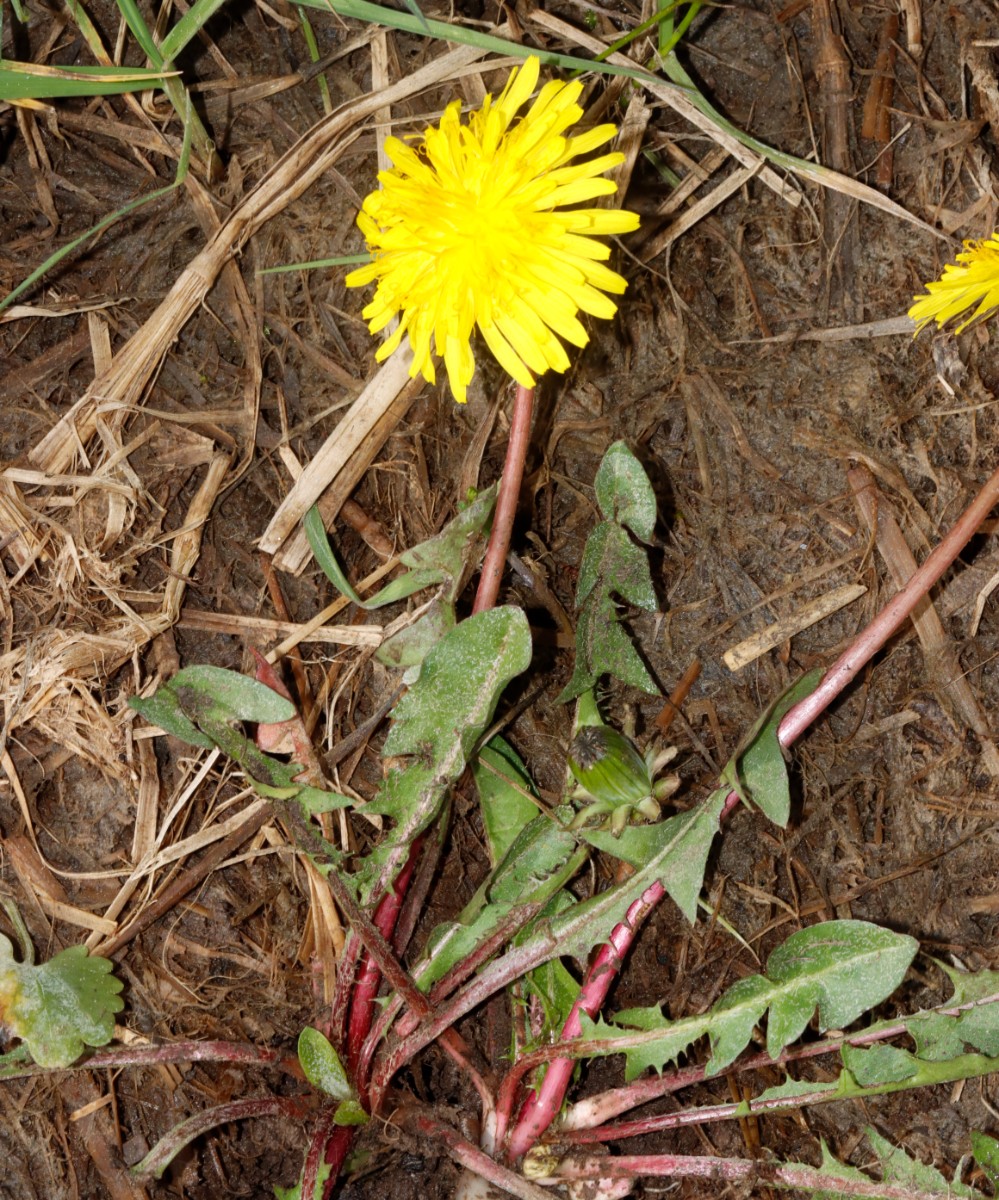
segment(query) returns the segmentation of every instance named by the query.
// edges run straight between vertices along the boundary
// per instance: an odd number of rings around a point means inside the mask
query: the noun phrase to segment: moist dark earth
[[[890,325],[967,239],[996,227],[997,5],[978,2],[895,5],[803,2],[780,9],[762,1],[703,9],[677,52],[701,93],[734,125],[782,152],[832,165],[911,213],[916,223],[792,176],[797,206],[752,177],[666,242],[682,206],[662,213],[674,184],[701,169],[700,200],[737,168],[708,135],[655,99],[623,204],[641,213],[643,227],[614,250],[612,265],[629,280],[615,321],[598,323],[567,374],[542,380],[513,548],[547,586],[548,598],[508,571],[500,600],[524,606],[535,632],[535,663],[499,712],[527,699],[505,731],[545,797],[562,789],[572,712],[554,701],[572,673],[572,647],[556,635],[559,607],[572,618],[584,540],[597,519],[592,479],[607,447],[624,438],[649,472],[660,510],[650,554],[659,612],[621,614],[665,696],[698,659],[701,669],[669,730],[681,782],[671,812],[697,805],[761,713],[805,670],[828,666],[897,589],[854,499],[848,470],[865,467],[919,562],[995,469],[999,362],[994,321],[957,336]],[[323,98],[293,6],[225,4],[177,63],[219,157],[200,194],[183,185],[81,244],[28,290],[0,325],[3,469],[48,549],[22,570],[16,519],[2,508],[4,768],[0,786],[0,894],[16,903],[42,961],[89,935],[50,902],[101,918],[133,864],[141,778],[153,779],[156,829],[197,768],[194,751],[171,737],[136,741],[126,701],[150,676],[200,662],[253,672],[253,652],[281,640],[236,621],[207,628],[203,613],[306,622],[335,596],[312,561],[300,574],[269,570],[255,546],[292,483],[286,454],[308,464],[374,369],[374,346],[342,267],[261,276],[262,268],[362,252],[354,217],[376,174],[374,134],[367,127],[328,174],[264,225],[236,260],[249,310],[223,279],[183,326],[121,433],[139,499],[108,540],[109,501],[82,482],[104,461],[99,432],[53,480],[34,474],[31,452],[92,383],[105,336],[112,356],[138,331],[209,236],[207,232],[323,114]],[[989,591],[999,559],[989,519],[933,594],[950,657],[927,656],[909,623],[794,748],[789,828],[742,808],[726,823],[707,866],[704,912],[693,928],[668,900],[647,921],[611,994],[608,1011],[660,1003],[673,1018],[703,1011],[797,928],[842,917],[874,922],[918,938],[923,952],[878,1017],[939,1004],[950,990],[934,959],[968,970],[996,969],[998,784],[983,737],[954,702],[955,663],[993,734],[999,626]],[[269,1196],[296,1181],[316,1115],[231,1121],[200,1137],[144,1189],[123,1170],[192,1113],[245,1097],[308,1096],[305,1085],[265,1069],[187,1062],[19,1079],[0,1085],[0,1194],[14,1198]],[[299,1030],[324,1018],[333,971],[318,962],[307,873],[279,831],[258,834],[111,955],[125,988],[121,1030],[141,1040],[230,1039],[293,1053]],[[179,125],[160,92],[144,99],[58,100],[40,110],[0,108],[0,287],[5,293],[103,216],[173,180],[176,164],[149,142],[156,126],[179,139]],[[421,388],[359,481],[330,536],[355,583],[383,562],[372,542],[398,551],[431,537],[455,514],[470,462],[480,487],[499,477],[508,426],[509,384],[481,346],[467,406],[456,406],[444,382]],[[871,1167],[864,1125],[951,1178],[975,1129],[997,1134],[992,1077],[743,1124],[730,1122],[626,1141],[625,1152],[724,1155],[818,1163],[820,1138],[841,1161]],[[453,1195],[460,1171],[441,1145],[401,1133],[388,1111],[364,1130],[340,1196],[437,1199]],[[214,451],[230,453],[230,470],[211,507],[177,623],[134,649],[73,660],[71,646],[107,636],[124,611],[156,612],[172,574],[166,534],[182,526]],[[304,641],[299,669],[322,702],[313,737],[324,754],[373,714],[396,682],[359,648]],[[427,16],[510,27],[529,46],[589,54],[544,18],[610,42],[651,15],[633,3],[549,3],[473,4]],[[412,961],[431,928],[459,913],[489,868],[475,788],[464,778],[456,789],[440,862],[408,953]],[[309,10],[333,106],[372,89],[371,31],[361,22]],[[66,66],[94,61],[65,11],[29,3],[29,23],[4,22],[3,57]],[[434,1046],[398,1077],[397,1088],[456,1124],[477,1112],[475,1092]],[[733,672],[722,655],[745,638],[848,582],[865,586],[862,597]],[[250,803],[243,782],[220,760],[186,799],[167,842],[194,834],[224,806]],[[460,1021],[459,1032],[500,1072],[510,1037],[509,1006],[502,996]],[[664,701],[614,685],[604,699],[615,724],[633,718],[639,744],[652,740]],[[382,729],[339,764],[338,785],[370,798],[380,781]],[[441,54],[439,43],[390,31],[387,70],[393,80]],[[774,1195],[766,1185],[649,1181],[636,1195]],[[594,79],[584,96],[620,124],[638,93]],[[419,131],[453,96],[441,88],[404,103],[394,115]],[[259,412],[240,423],[255,365],[236,312],[259,336]],[[620,1060],[584,1067],[575,1097],[621,1081]],[[741,1095],[719,1079],[682,1094],[683,1104],[724,1103]],[[118,12],[102,0],[87,9],[108,48],[118,37]],[[888,79],[879,134],[863,123],[871,87]],[[598,859],[577,895],[611,886],[615,863]],[[775,1069],[738,1080],[754,1094],[784,1079]],[[69,647],[51,677],[40,675],[56,645]],[[495,93],[506,73],[485,68],[481,80]],[[922,12],[921,45],[913,45],[912,10]],[[650,61],[651,42],[637,40],[635,61]],[[339,623],[379,619],[348,608]],[[124,62],[145,61],[127,36]],[[378,835],[358,822],[357,847]],[[158,885],[184,869],[165,864]]]

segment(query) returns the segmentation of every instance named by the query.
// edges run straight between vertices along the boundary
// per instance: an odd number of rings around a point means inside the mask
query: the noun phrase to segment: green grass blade
[[[192,136],[195,153],[210,177],[215,159],[214,146],[196,112],[186,117],[187,107],[185,87],[176,74],[163,71],[166,59],[161,48],[157,46],[147,23],[133,0],[118,0],[119,11],[155,69],[159,71],[159,83],[183,123],[193,122]],[[64,7],[78,27],[96,61],[109,67],[111,62],[100,36],[80,0],[64,0]],[[204,18],[204,0],[200,0],[182,20],[181,24],[196,12]],[[216,0],[216,7],[225,1]],[[175,34],[167,36],[167,43]],[[156,79],[148,86],[156,86]],[[97,94],[92,91],[80,94]]]
[[[0,101],[14,102],[29,99],[46,99],[118,94],[152,89],[164,84],[167,75],[161,70],[107,66],[77,66],[70,68],[51,67],[38,64],[0,60]]]
[[[227,0],[197,0],[164,38],[159,48],[160,53],[167,62],[172,61],[200,31]]]
[[[694,0],[689,5],[687,11],[677,27],[666,38],[660,37],[659,54],[664,57],[673,51],[684,35],[701,7],[701,0]]]
[[[351,265],[365,264],[371,261],[371,254],[350,255],[325,259],[279,265],[258,270],[256,274],[260,276],[297,271]]]
[[[303,35],[311,60],[314,64],[320,61],[319,47],[308,14],[300,3],[296,8],[300,21]],[[317,81],[323,105],[324,113],[328,116],[334,110],[328,81],[324,73],[320,73],[317,77]]]
[[[424,32],[429,36],[429,27],[425,16],[415,0],[404,0],[406,6],[409,10],[422,24],[424,28]]]
[[[605,63],[597,64],[591,60],[529,47],[458,25],[391,9],[367,0],[298,0],[304,6],[328,12],[332,10],[343,16],[421,36],[428,36],[458,44],[473,46],[488,52],[521,58],[536,57],[545,65],[562,69],[592,71],[642,80],[650,77],[646,72]]]
[[[672,22],[672,15],[682,0],[670,0],[649,18],[620,37],[599,54],[595,56],[594,62],[602,62],[612,54],[620,51],[647,32],[656,27],[662,28],[664,22]]]
[[[98,235],[122,217],[157,199],[167,195],[183,183],[189,170],[193,123],[188,119],[184,125],[185,135],[174,181],[168,185],[133,201],[104,218],[89,230],[72,240],[53,254],[10,293],[0,301],[0,313],[8,307],[55,265],[90,238]],[[190,102],[188,98],[188,116],[190,116]]]

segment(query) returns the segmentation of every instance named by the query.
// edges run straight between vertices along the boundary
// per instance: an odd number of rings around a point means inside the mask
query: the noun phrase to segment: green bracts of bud
[[[592,725],[581,728],[572,742],[568,759],[569,768],[581,788],[599,804],[609,810],[621,807],[635,807],[652,794],[653,784],[648,765],[631,740],[607,725]]]

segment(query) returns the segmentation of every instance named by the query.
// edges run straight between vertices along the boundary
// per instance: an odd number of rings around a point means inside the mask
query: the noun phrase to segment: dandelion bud
[[[571,745],[568,763],[574,777],[587,794],[600,804],[612,808],[637,806],[652,794],[652,781],[647,763],[631,740],[606,724],[582,727]]]

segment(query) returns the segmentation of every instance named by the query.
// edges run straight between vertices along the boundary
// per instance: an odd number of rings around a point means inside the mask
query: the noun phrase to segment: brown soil
[[[594,519],[592,477],[608,444],[624,437],[649,469],[661,506],[653,564],[661,611],[629,626],[667,694],[697,657],[703,668],[673,727],[685,809],[703,798],[757,715],[807,668],[828,664],[896,589],[852,497],[847,470],[864,465],[920,560],[993,470],[999,369],[993,323],[953,338],[883,330],[953,253],[957,238],[986,236],[999,222],[995,189],[996,49],[994,4],[925,0],[921,51],[903,19],[891,74],[890,147],[863,136],[861,121],[890,5],[748,2],[703,11],[681,53],[703,93],[736,125],[780,150],[836,164],[951,238],[797,180],[797,207],[753,177],[665,246],[666,169],[683,179],[707,162],[695,200],[708,195],[739,165],[666,105],[654,106],[626,197],[644,224],[615,257],[630,284],[615,322],[597,325],[569,374],[544,379],[516,543],[571,615],[583,543]],[[252,648],[271,649],[281,637],[248,629],[241,616],[307,622],[332,596],[311,559],[301,574],[267,569],[255,547],[293,483],[288,467],[310,462],[373,370],[373,344],[340,268],[261,277],[260,268],[359,252],[356,206],[374,181],[374,138],[369,127],[316,183],[265,223],[135,384],[118,380],[97,426],[42,442],[138,331],[227,214],[324,113],[315,79],[282,89],[309,61],[292,6],[226,5],[180,63],[204,122],[219,148],[220,177],[190,182],[79,247],[4,317],[0,502],[4,775],[0,780],[1,891],[17,903],[42,960],[88,937],[100,949],[208,850],[163,865],[107,924],[106,911],[201,763],[174,738],[142,739],[126,700],[154,677],[200,661],[252,672]],[[981,735],[999,701],[991,663],[999,649],[992,601],[974,624],[975,599],[997,571],[991,524],[935,593],[950,656],[928,657],[908,626],[795,749],[793,821],[785,832],[742,810],[727,825],[709,865],[707,897],[761,958],[798,927],[838,916],[875,921],[919,938],[926,953],[971,969],[996,968],[999,784]],[[229,1039],[290,1052],[303,1025],[321,1020],[332,983],[331,930],[277,822],[230,848],[221,867],[111,952],[128,1001],[119,1023],[137,1040]],[[197,1140],[157,1183],[141,1190],[123,1170],[180,1121],[219,1102],[306,1092],[267,1070],[184,1064],[24,1079],[0,1086],[0,1195],[15,1198],[265,1196],[296,1181],[311,1124],[283,1118],[232,1122]],[[134,100],[60,101],[42,111],[1,109],[0,290],[13,288],[54,250],[116,208],[172,180],[176,163],[156,149],[156,130],[180,136],[161,93],[150,117]],[[379,567],[373,533],[399,550],[429,537],[454,514],[476,436],[505,382],[483,349],[467,408],[456,407],[445,386],[419,388],[350,494],[356,504],[330,531],[354,581]],[[864,1165],[863,1125],[952,1174],[974,1129],[996,1132],[989,1079],[742,1127],[735,1123],[626,1143],[629,1150],[762,1155],[817,1163],[820,1136],[840,1158]],[[758,962],[714,922],[691,929],[668,903],[644,927],[609,1007],[661,1004],[674,1016],[700,1011]],[[335,746],[371,714],[394,683],[363,649],[304,641],[300,671],[325,702],[315,735],[322,750]],[[443,1147],[398,1136],[390,1123],[369,1126],[344,1197],[446,1198],[458,1173]],[[552,703],[571,672],[571,652],[539,636],[540,697],[507,731],[544,791],[561,787],[569,714]],[[463,789],[414,948],[434,924],[460,910],[488,866],[472,789]],[[372,53],[364,26],[313,11],[316,32],[334,105],[370,90]],[[602,8],[550,0],[515,11],[526,42],[584,53],[537,22],[546,13],[610,41],[649,13],[630,2]],[[868,589],[861,598],[733,673],[724,651],[833,588],[857,581]],[[66,16],[37,4],[28,28],[4,24],[3,57],[69,64],[93,61]],[[180,803],[166,848],[252,802],[222,761]],[[476,1105],[466,1081],[432,1048],[398,1082],[448,1119]],[[941,973],[923,956],[885,1013],[935,1004],[948,993]],[[501,1067],[508,1020],[499,1001],[463,1022],[462,1033]],[[340,764],[340,785],[370,796],[380,777],[379,736]],[[389,79],[396,80],[439,55],[437,44],[389,33]],[[476,475],[482,485],[498,477],[507,429],[504,404]],[[635,705],[643,743],[662,704],[615,689],[614,713]],[[396,106],[420,128],[450,97],[440,88]],[[511,576],[503,594],[549,631],[553,616]],[[953,689],[956,663],[986,724],[975,735]],[[109,47],[119,26],[112,3],[95,0],[88,10]],[[591,1091],[621,1078],[615,1060],[593,1065],[577,1086]],[[204,523],[184,566],[172,558],[180,528]],[[718,1080],[692,1097],[704,1103],[731,1099]],[[497,19],[494,8],[468,5],[453,19]],[[601,864],[586,887],[605,887],[613,867]],[[608,119],[624,119],[615,84]],[[835,93],[837,45],[846,89]],[[719,1194],[685,1182],[679,1195]],[[202,613],[230,615],[210,630]]]

